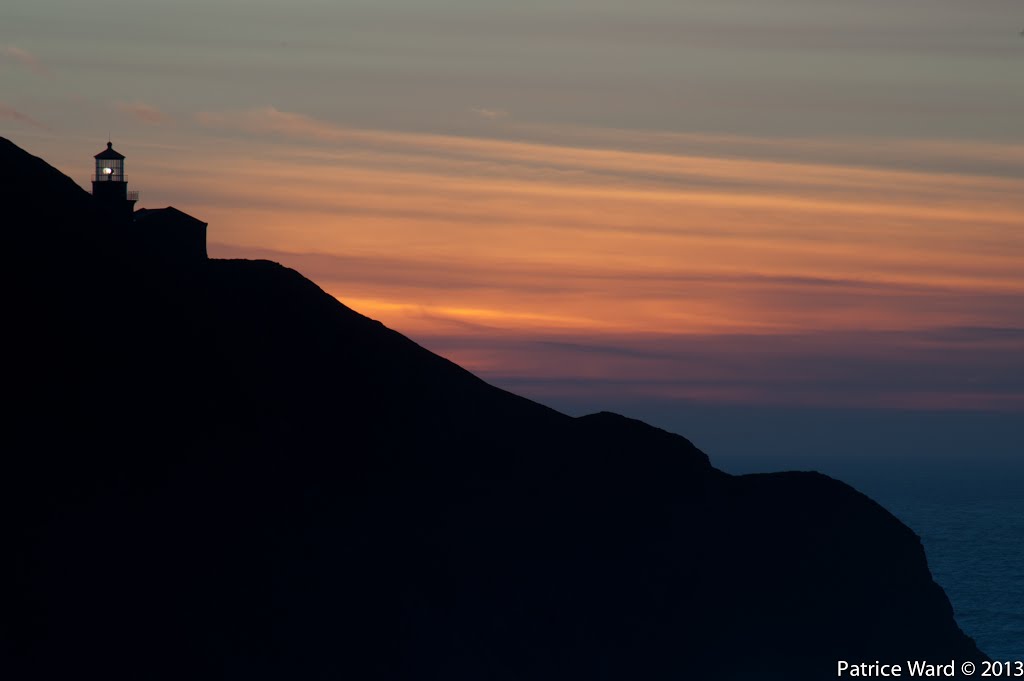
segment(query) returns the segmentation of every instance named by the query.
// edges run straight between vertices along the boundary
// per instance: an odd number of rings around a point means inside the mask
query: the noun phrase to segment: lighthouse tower
[[[128,222],[132,220],[135,204],[138,199],[138,191],[128,191],[124,173],[124,156],[112,148],[112,143],[108,141],[107,148],[95,156],[95,173],[92,179],[93,195],[103,211],[113,220],[120,222]]]

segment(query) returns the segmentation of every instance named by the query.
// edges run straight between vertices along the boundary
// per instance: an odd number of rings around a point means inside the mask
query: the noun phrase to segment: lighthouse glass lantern
[[[124,182],[124,156],[112,149],[112,144],[108,141],[107,149],[96,155],[95,158],[96,165],[95,170],[94,182]]]

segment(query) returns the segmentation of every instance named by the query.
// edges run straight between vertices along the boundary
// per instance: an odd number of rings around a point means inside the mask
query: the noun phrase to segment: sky
[[[1002,462],[1020,451],[1017,424],[1024,411],[1024,17],[1020,0],[373,0],[229,0],[127,1],[5,0],[0,10],[0,132],[88,187],[92,158],[110,137],[126,159],[126,177],[145,207],[175,206],[209,223],[210,256],[273,259],[295,268],[342,301],[501,386],[571,413],[609,408],[688,435],[713,456],[766,448],[772,456],[737,467],[826,466],[823,448],[891,455],[977,449]]]

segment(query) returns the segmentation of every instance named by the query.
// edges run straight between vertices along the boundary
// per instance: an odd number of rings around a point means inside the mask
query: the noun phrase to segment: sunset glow
[[[142,191],[142,206],[174,205],[208,222],[211,256],[275,259],[302,272],[339,300],[500,384],[539,399],[552,395],[632,394],[720,402],[1019,410],[1024,402],[1024,149],[1019,133],[1020,94],[1016,36],[1002,35],[1012,6],[993,0],[986,14],[949,2],[927,14],[888,3],[820,7],[802,0],[776,0],[771,10],[754,2],[610,5],[555,2],[544,13],[455,2],[425,8],[397,0],[378,5],[305,3],[287,13],[273,2],[252,4],[245,22],[236,22],[228,3],[205,7],[209,30],[193,31],[185,52],[155,27],[193,26],[184,9],[150,9],[119,42],[99,51],[69,32],[53,32],[28,4],[12,15],[19,34],[0,37],[6,76],[0,119],[26,143],[85,185],[88,159],[109,131],[128,156],[129,181]],[[66,5],[76,24],[99,30],[91,13]],[[142,74],[160,72],[159,89]]]
[[[844,164],[771,160],[771,146],[752,158],[630,151],[611,130],[602,148],[342,129],[275,111],[260,110],[235,116],[200,117],[224,126],[235,120],[246,134],[272,134],[262,157],[239,168],[210,157],[194,186],[217,233],[211,253],[224,257],[268,257],[302,270],[340,300],[484,375],[550,384],[552,380],[627,381],[629,389],[703,400],[819,400],[805,385],[796,396],[765,386],[735,385],[758,362],[711,370],[722,354],[757,357],[766,345],[780,356],[859,357],[880,385],[831,400],[861,404],[1016,408],[1022,406],[1021,392],[988,391],[951,383],[892,385],[881,380],[896,364],[919,365],[917,346],[942,344],[933,335],[971,328],[977,335],[946,350],[983,374],[992,371],[974,353],[1014,353],[1021,345],[1024,247],[1020,216],[1024,210],[1024,181],[1010,176],[952,170],[940,164],[908,171],[891,162]],[[584,338],[636,351],[630,362],[571,352],[567,346]],[[161,185],[185,170],[171,164],[154,180]],[[927,144],[913,142],[905,154],[927,160]],[[654,146],[657,137],[632,136],[638,147]],[[869,381],[834,368],[842,381]],[[1024,153],[1004,161],[1024,170]],[[791,372],[765,382],[801,381]],[[964,147],[964,156],[984,153]],[[588,130],[595,144],[601,131]]]

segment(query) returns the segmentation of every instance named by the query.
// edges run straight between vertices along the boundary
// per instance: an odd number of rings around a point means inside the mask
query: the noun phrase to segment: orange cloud
[[[586,174],[589,180],[607,182],[624,176],[632,180],[629,185],[664,188],[675,194],[690,188],[683,183],[690,181],[698,188],[713,186],[737,187],[775,194],[778,189],[814,191],[818,193],[855,195],[858,204],[863,203],[864,191],[898,187],[901,192],[932,191],[943,186],[945,194],[967,188],[975,192],[980,186],[1002,189],[1019,186],[1018,179],[978,178],[969,174],[909,171],[851,165],[720,157],[688,153],[624,150],[604,146],[582,146],[431,134],[349,128],[296,113],[282,112],[270,106],[245,111],[200,113],[197,117],[201,124],[263,134],[271,133],[296,138],[344,143],[346,155],[355,149],[372,148],[377,154],[428,155],[434,164],[453,162],[500,163],[507,172],[559,171],[569,174]],[[1024,146],[1019,153],[1006,151],[1024,167]],[[325,159],[330,157],[331,149],[322,150]],[[610,141],[621,141],[620,137],[612,134]],[[860,146],[854,141],[847,148]]]
[[[935,328],[1024,328],[1024,180],[1024,152],[1004,148],[997,167],[982,162],[991,146],[918,142],[875,144],[878,153],[864,151],[862,142],[775,141],[745,138],[663,137],[658,134],[584,130],[547,139],[511,140],[351,128],[267,107],[248,111],[199,114],[203,125],[276,140],[220,138],[209,158],[168,158],[164,173],[211,223],[211,255],[269,257],[300,269],[337,298],[496,380],[573,390],[574,381],[612,381],[651,374],[651,381],[630,383],[629,391],[695,399],[809,401],[823,390],[810,379],[789,397],[782,395],[778,376],[734,385],[749,364],[744,352],[761,363],[812,351],[824,333],[845,334],[846,343],[816,368],[821,376],[871,342],[891,359],[864,357],[881,378],[873,389],[851,387],[857,370],[844,379],[843,394],[860,404],[941,402],[956,391],[958,404],[1016,404],[1020,389],[988,390],[1000,372],[990,366],[981,385],[920,385],[886,397],[885,375],[894,376],[901,361],[913,365],[921,348],[896,352],[886,332],[924,333]],[[657,362],[596,359],[590,351],[512,350],[501,340],[624,338],[628,348],[657,332],[686,348],[720,344],[725,336],[747,339],[734,353],[705,355],[706,367],[683,363],[666,384],[657,383]],[[942,353],[924,373],[969,362],[955,343],[943,341]],[[794,351],[765,338],[806,338]]]
[[[574,126],[559,126],[518,123],[514,127],[527,137],[553,141],[565,145],[650,151],[680,155],[707,155],[725,158],[766,159],[794,159],[850,167],[872,168],[885,167],[910,169],[924,168],[952,170],[965,169],[975,172],[1016,177],[1024,164],[1024,144],[973,140],[891,139],[851,137],[838,139],[777,137],[756,137],[728,134],[686,133],[644,130],[628,130]]]

